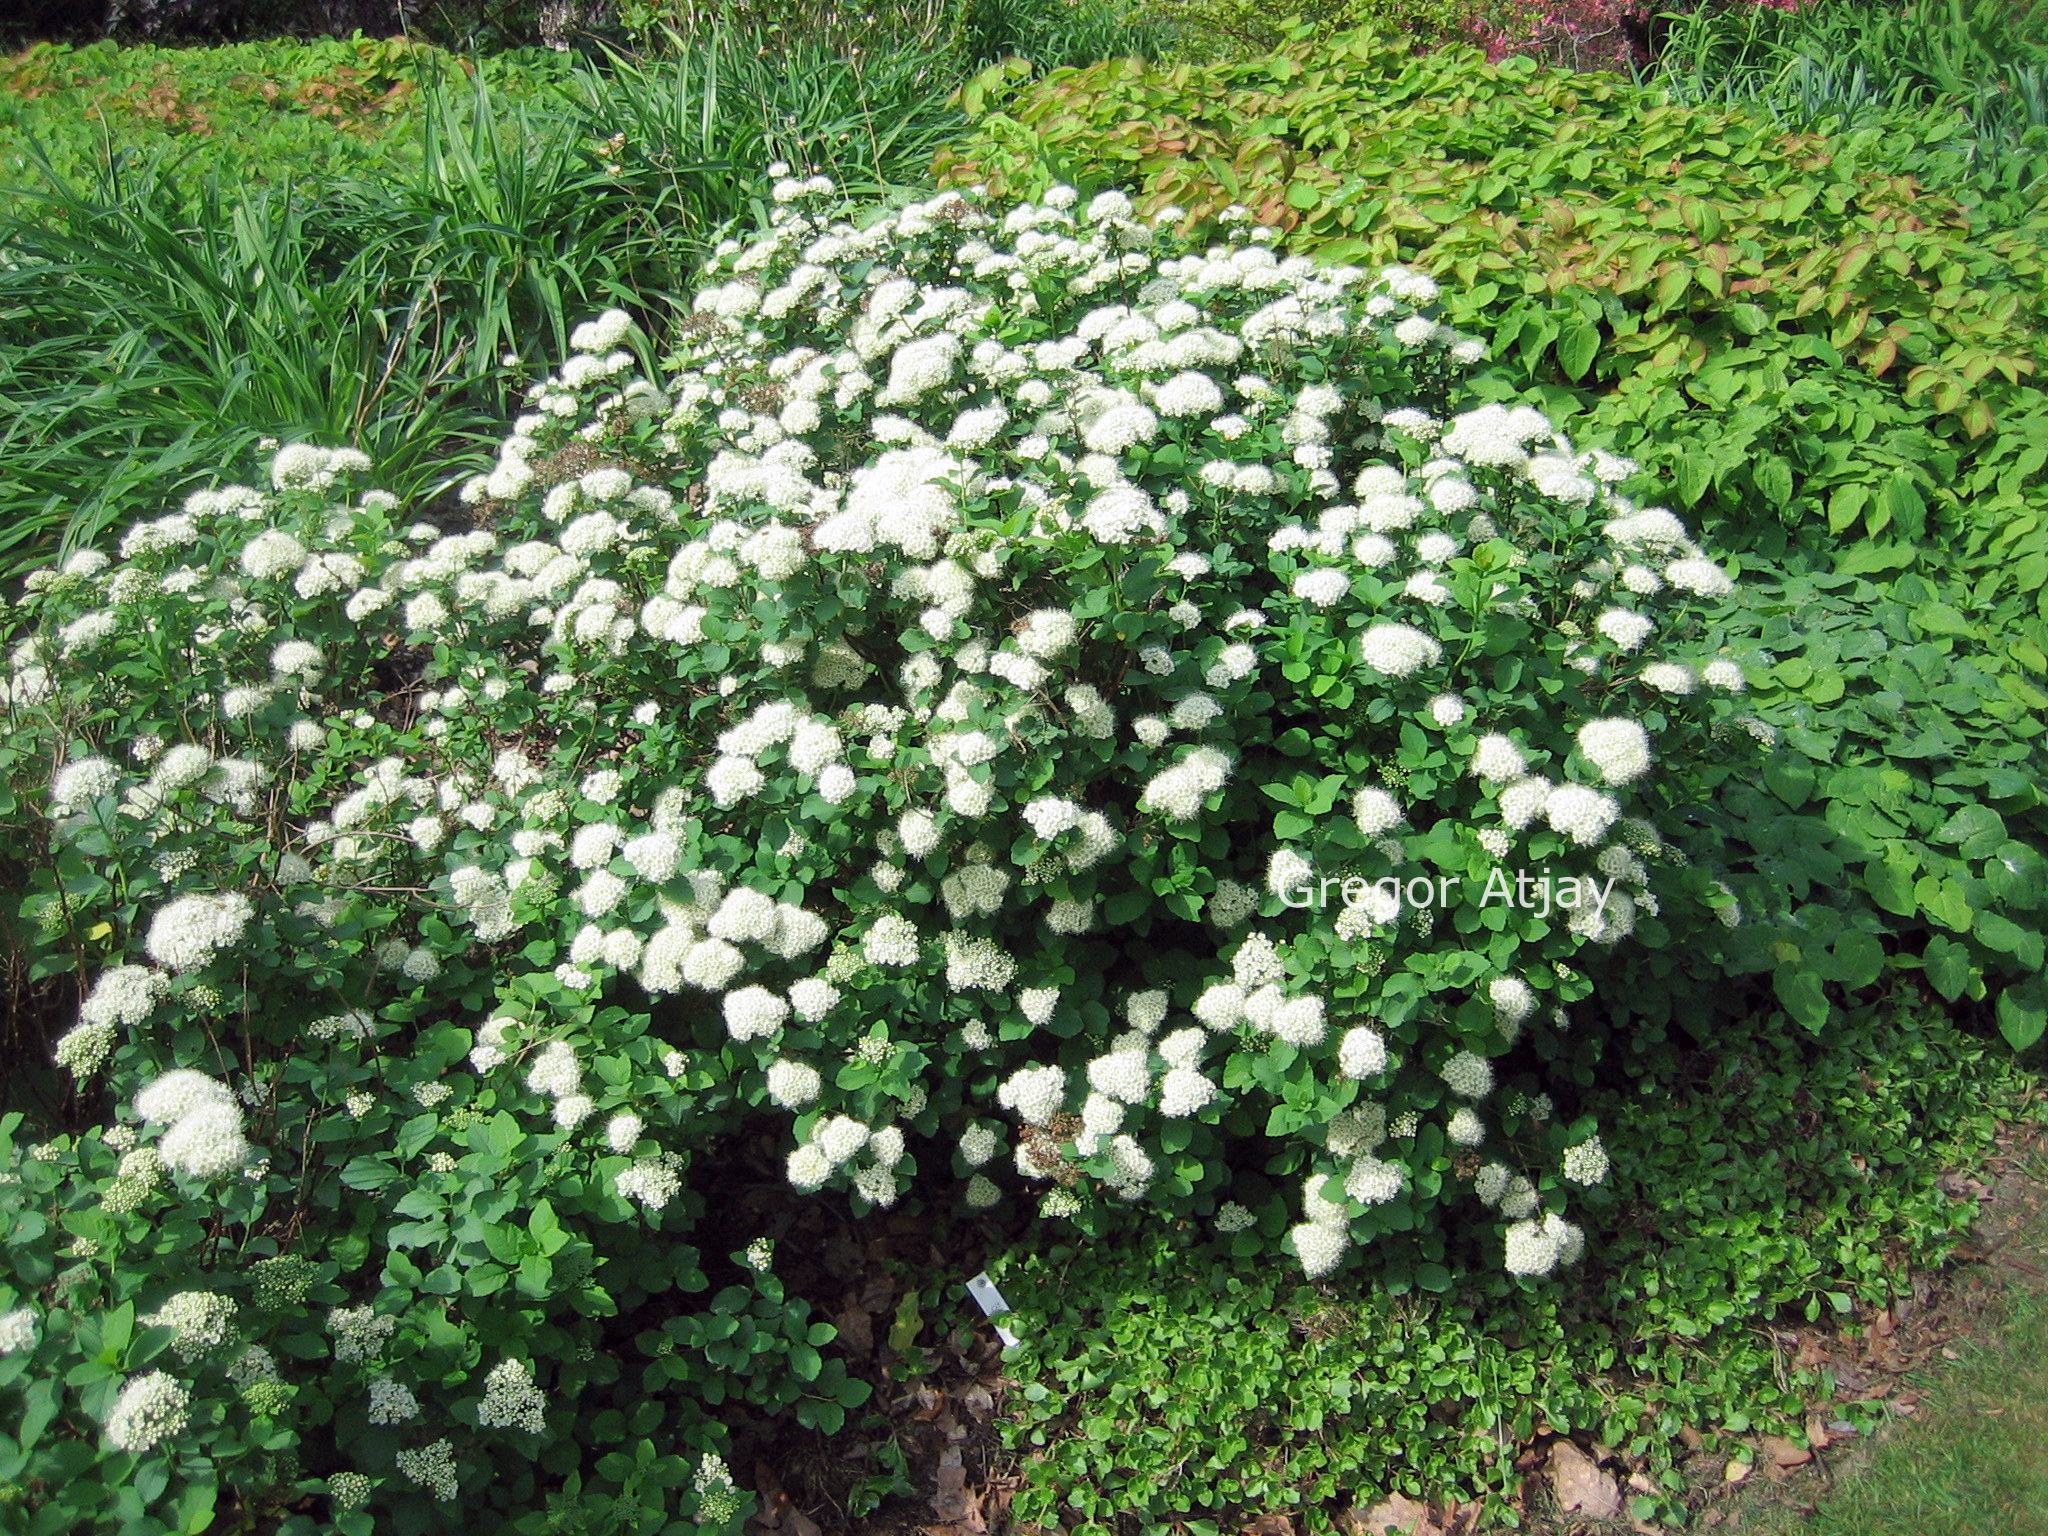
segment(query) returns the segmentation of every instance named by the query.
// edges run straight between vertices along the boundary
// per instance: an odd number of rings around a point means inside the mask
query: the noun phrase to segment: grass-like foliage
[[[918,179],[959,117],[944,102],[953,82],[944,50],[899,49],[862,62],[807,44],[767,57],[743,40],[719,34],[657,61],[611,60],[604,69],[496,66],[466,75],[445,56],[375,44],[397,97],[369,122],[342,124],[269,105],[258,87],[302,78],[291,101],[372,47],[242,50],[174,77],[212,107],[220,133],[166,135],[120,110],[129,76],[150,71],[107,49],[37,51],[15,66],[16,78],[48,81],[14,111],[17,176],[0,217],[0,397],[8,406],[0,437],[10,468],[0,495],[0,569],[17,574],[61,543],[77,549],[184,492],[267,436],[353,442],[374,455],[387,486],[409,498],[428,496],[478,468],[510,405],[508,380],[539,375],[580,316],[623,301],[653,325],[723,229],[766,208],[761,165],[786,157],[837,176],[850,191],[880,193]],[[76,114],[83,100],[99,99],[104,123],[81,127]]]
[[[1933,108],[1932,137],[1962,150],[1969,185],[2024,191],[2041,177],[2041,151],[2048,146],[2048,8],[2033,0],[1911,0],[1895,7],[1850,0],[1810,0],[1794,7],[1763,4],[1703,6],[1675,19],[1663,36],[1654,78],[1681,100],[1706,104],[1758,106],[1797,126],[1888,126],[1904,139],[1898,152],[1911,155],[1913,133],[1899,113]],[[1944,129],[1940,113],[1960,120]]]
[[[1360,1259],[1391,1286],[1441,1289],[1470,1264],[1531,1278],[1572,1265],[1585,1242],[1575,1203],[1608,1173],[1594,1123],[1555,1110],[1550,1064],[1599,1041],[1599,1016],[1575,1009],[1615,952],[1737,914],[1712,869],[1675,859],[1655,825],[1748,736],[1726,727],[1744,678],[1699,627],[1734,590],[1670,515],[1618,494],[1633,465],[1571,448],[1537,412],[1444,411],[1477,344],[1433,320],[1434,283],[1276,257],[1266,228],[1187,253],[1114,194],[1001,209],[952,193],[856,228],[818,183],[788,180],[767,234],[720,248],[666,386],[635,380],[623,312],[587,324],[464,499],[483,526],[446,534],[353,487],[362,455],[292,444],[260,488],[215,489],[34,581],[5,673],[13,782],[48,828],[27,830],[42,974],[76,969],[87,995],[58,1060],[109,1105],[102,1127],[45,1142],[14,1166],[12,1274],[41,1422],[27,1476],[144,1530],[224,1486],[263,1509],[324,1489],[356,1531],[378,1510],[406,1531],[523,1515],[542,1476],[582,1465],[585,1492],[674,1516],[705,1506],[603,1446],[712,1440],[705,1402],[732,1393],[831,1430],[866,1390],[816,1353],[830,1330],[742,1287],[705,1313],[674,1296],[705,1283],[683,1238],[716,1192],[693,1171],[752,1115],[781,1118],[790,1184],[888,1206],[919,1172],[975,1207],[1023,1199],[1086,1234],[1143,1207],[1325,1275]]]

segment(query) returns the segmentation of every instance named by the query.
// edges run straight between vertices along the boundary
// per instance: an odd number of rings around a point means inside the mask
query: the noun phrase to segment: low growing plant
[[[2026,1115],[2031,1074],[1920,1004],[1855,1009],[1819,1040],[1767,1013],[1722,1025],[1709,1045],[1664,1051],[1625,1083],[1604,1081],[1571,1104],[1614,1125],[1606,1208],[1585,1269],[1530,1290],[1476,1271],[1444,1295],[1345,1291],[1243,1261],[1225,1243],[1192,1233],[1130,1232],[1115,1244],[1054,1243],[1016,1250],[992,1266],[1024,1344],[1007,1355],[1004,1442],[1023,1465],[1015,1517],[1076,1532],[1208,1523],[1225,1530],[1257,1514],[1286,1513],[1310,1531],[1344,1530],[1384,1495],[1483,1501],[1505,1525],[1527,1498],[1519,1459],[1533,1436],[1552,1432],[1611,1447],[1639,1465],[1648,1482],[1630,1481],[1627,1512],[1639,1520],[1683,1521],[1692,1449],[1716,1471],[1755,1434],[1803,1437],[1811,1410],[1873,1427],[1887,1410],[1795,1360],[1783,1341],[1816,1325],[1831,1331],[1913,1292],[1915,1268],[1938,1264],[1964,1243],[1977,1206],[1946,1193],[1946,1176],[1993,1153],[2004,1116]]]

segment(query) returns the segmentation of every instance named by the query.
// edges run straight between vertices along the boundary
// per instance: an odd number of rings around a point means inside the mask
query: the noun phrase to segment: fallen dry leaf
[[[1294,1525],[1292,1517],[1285,1514],[1268,1512],[1257,1516],[1244,1530],[1244,1536],[1294,1536]]]
[[[935,1472],[935,1491],[929,1503],[933,1513],[939,1521],[967,1532],[984,1532],[986,1528],[978,1496],[968,1488],[959,1446],[953,1443],[943,1452]]]
[[[1740,1482],[1749,1476],[1754,1464],[1738,1459],[1732,1459],[1723,1467],[1723,1481],[1731,1484]]]
[[[850,1357],[863,1358],[873,1352],[874,1342],[871,1318],[868,1312],[859,1305],[857,1298],[849,1294],[842,1309],[833,1319],[839,1335],[838,1341]]]
[[[1619,1489],[1613,1477],[1601,1470],[1593,1458],[1568,1439],[1552,1443],[1546,1469],[1561,1512],[1583,1514],[1592,1519],[1602,1520],[1618,1518],[1622,1505]]]
[[[1390,1531],[1402,1536],[1444,1536],[1443,1529],[1434,1519],[1428,1506],[1396,1492],[1361,1513],[1354,1508],[1341,1518],[1348,1536],[1386,1536]]]
[[[1764,1436],[1760,1442],[1760,1448],[1776,1466],[1788,1468],[1803,1465],[1813,1460],[1811,1450],[1800,1446],[1785,1437],[1775,1436]]]

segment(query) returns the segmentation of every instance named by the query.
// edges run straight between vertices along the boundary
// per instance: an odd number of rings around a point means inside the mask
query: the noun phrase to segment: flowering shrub
[[[1633,464],[1573,448],[1538,411],[1450,403],[1483,344],[1434,320],[1437,285],[1408,269],[1317,268],[1238,216],[1227,244],[1187,251],[1115,192],[1004,209],[952,192],[857,228],[824,184],[783,181],[769,231],[719,249],[664,386],[631,377],[622,313],[590,322],[465,498],[474,530],[408,526],[353,452],[287,446],[262,487],[213,490],[36,580],[3,678],[12,751],[40,763],[50,862],[28,911],[90,988],[58,1059],[112,1093],[109,1125],[17,1156],[6,1196],[21,1244],[0,1307],[25,1312],[33,1409],[69,1432],[34,1476],[90,1465],[139,1520],[197,1440],[253,1505],[323,1491],[347,1529],[455,1527],[472,1493],[520,1510],[590,1453],[589,1491],[667,1514],[740,1509],[720,1475],[647,1439],[712,1449],[701,1400],[730,1393],[832,1430],[864,1395],[761,1263],[706,1310],[674,1297],[707,1283],[683,1234],[704,1209],[691,1164],[754,1113],[780,1118],[791,1186],[889,1206],[921,1168],[975,1207],[1020,1200],[1090,1231],[1128,1205],[1211,1223],[1239,1253],[1285,1248],[1315,1277],[1373,1248],[1388,1271],[1436,1285],[1457,1229],[1518,1276],[1568,1265],[1584,1244],[1567,1196],[1607,1173],[1591,1124],[1561,1124],[1543,1091],[1599,957],[1676,901],[1699,913],[1732,900],[1675,857],[1655,827],[1709,753],[1724,757],[1740,668],[1691,644],[1734,587],[1671,514],[1620,494]]]

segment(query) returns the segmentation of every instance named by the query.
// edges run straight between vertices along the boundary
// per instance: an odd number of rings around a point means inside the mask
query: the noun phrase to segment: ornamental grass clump
[[[1453,405],[1459,371],[1484,353],[1433,318],[1435,284],[1398,268],[1375,273],[1292,258],[1239,218],[1214,249],[1186,249],[1117,194],[1020,206],[949,193],[857,224],[827,184],[783,180],[771,225],[719,250],[658,384],[634,377],[625,319],[583,325],[486,473],[468,484],[466,532],[409,523],[346,451],[280,451],[262,487],[228,486],[36,580],[3,680],[13,735],[41,754],[63,897],[45,893],[52,933],[93,934],[99,977],[60,1049],[110,1086],[116,1124],[61,1150],[88,1196],[112,1149],[162,1147],[161,1170],[113,1203],[144,1216],[201,1206],[248,1260],[176,1289],[240,1295],[289,1230],[320,1263],[285,1383],[325,1373],[342,1425],[387,1424],[338,1454],[418,1522],[598,1411],[616,1371],[689,1399],[703,1372],[674,1348],[690,1312],[662,1299],[703,1209],[692,1162],[766,1112],[786,1127],[787,1182],[867,1207],[901,1200],[915,1179],[978,1208],[1022,1201],[1093,1231],[1128,1206],[1292,1254],[1311,1275],[1446,1256],[1446,1243],[1529,1276],[1571,1263],[1586,1243],[1566,1193],[1597,1182],[1588,1126],[1566,1128],[1544,1095],[1599,958],[1661,908],[1711,899],[1657,833],[1727,729],[1740,670],[1697,653],[1698,616],[1729,598],[1731,581],[1666,513],[1617,489],[1634,466],[1578,451],[1540,413]],[[598,1321],[668,1305],[660,1336]]]

